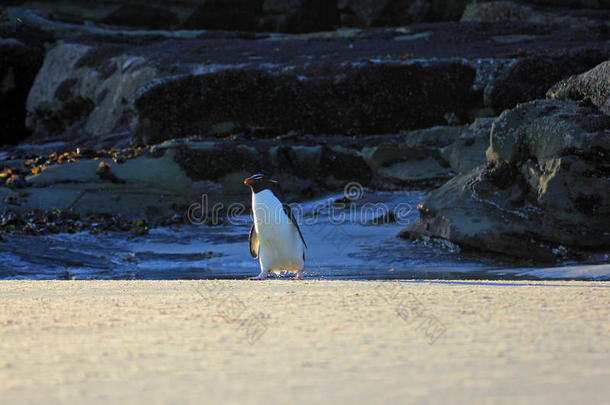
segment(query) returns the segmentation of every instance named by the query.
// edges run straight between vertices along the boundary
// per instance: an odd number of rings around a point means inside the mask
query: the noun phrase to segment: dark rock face
[[[291,33],[324,31],[333,30],[339,25],[361,27],[403,25],[417,22],[458,21],[468,1],[424,0],[293,0],[183,0],[168,2],[154,2],[149,5],[139,0],[112,0],[96,2],[94,12],[90,4],[69,0],[60,2],[50,1],[38,2],[36,6],[46,11],[56,18],[81,23],[86,20],[112,25],[153,29],[207,29],[285,32]],[[30,4],[14,0],[13,5],[26,7]]]
[[[495,1],[478,1],[469,3],[464,11],[461,21],[486,21],[490,22],[509,21],[524,21],[537,24],[588,25],[602,23],[607,20],[610,14],[607,10],[610,9],[610,5],[604,1],[575,1],[515,0],[511,1],[503,0]]]
[[[153,7],[142,4],[137,5],[131,4],[124,4],[106,16],[100,19],[100,23],[111,25],[133,27],[152,29],[162,29],[178,25],[180,21],[176,13],[171,10],[158,7]]]
[[[144,2],[140,0],[100,0],[94,4],[73,0],[53,1],[36,1],[36,7],[42,9],[55,19],[81,24],[86,21],[127,27],[170,30],[183,29],[209,29],[301,33],[332,30],[339,26],[358,27],[362,28],[386,26],[401,26],[415,23],[457,21],[461,18],[465,21],[524,21],[540,24],[587,24],[591,22],[607,20],[610,15],[607,11],[610,7],[606,1],[545,1],[541,0],[473,2],[469,0],[268,0],[177,0],[169,2]],[[32,2],[13,0],[11,6],[31,7]]]
[[[341,23],[350,26],[394,26],[422,22],[445,21],[455,21],[459,20],[468,1],[464,0],[451,1],[399,0],[340,0],[338,4],[341,14]]]
[[[447,114],[452,114],[460,121],[467,119],[469,111],[477,101],[470,84],[474,80],[475,70],[459,63],[444,63],[424,68],[416,64],[377,65],[373,64],[340,70],[321,79],[315,77],[303,78],[293,75],[273,75],[262,72],[240,71],[225,71],[209,75],[188,77],[156,86],[137,99],[135,105],[139,120],[138,131],[147,143],[156,143],[170,138],[209,133],[215,124],[230,122],[238,132],[277,135],[293,130],[303,133],[328,134],[372,134],[426,127],[442,121]],[[178,106],[172,102],[178,99],[183,100]]]
[[[32,132],[34,142],[68,141],[74,147],[124,147],[130,140],[156,142],[176,137],[244,135],[254,138],[284,135],[290,132],[316,135],[339,134],[362,135],[391,133],[437,125],[469,124],[487,106],[486,116],[494,115],[506,106],[540,96],[550,84],[549,79],[557,80],[590,67],[608,55],[605,35],[588,26],[559,27],[524,23],[429,23],[389,29],[348,29],[312,34],[249,34],[241,32],[159,31],[123,30],[55,21],[38,13],[12,10],[10,18],[20,18],[27,24],[38,24],[55,33],[63,42],[49,48],[43,65],[27,99],[26,125]],[[263,2],[264,13],[287,13],[287,2]],[[564,48],[590,49],[565,53]],[[531,54],[519,56],[525,46]],[[309,3],[296,1],[303,7]]]
[[[311,191],[317,194],[332,187],[334,182],[341,184],[354,179],[359,179],[363,185],[369,184],[371,177],[370,170],[356,150],[323,144],[311,146],[303,145],[292,145],[275,142],[255,142],[247,146],[239,142],[224,142],[209,144],[204,147],[195,147],[196,143],[177,147],[174,157],[174,161],[179,164],[189,178],[195,181],[209,180],[219,182],[230,172],[261,173],[277,176],[291,176],[307,183],[315,182],[316,184]],[[299,190],[298,184],[288,191]]]
[[[519,60],[498,76],[485,90],[485,104],[499,112],[515,106],[519,103],[531,100],[544,98],[549,87],[561,80],[575,74],[581,73],[590,69],[610,57],[610,52],[594,49],[569,52],[562,55],[547,57],[529,57]]]
[[[209,0],[198,6],[180,27],[182,29],[220,29],[231,30],[256,31],[258,27],[260,18],[262,17],[262,0]]]
[[[440,188],[431,193],[419,207],[420,218],[402,235],[438,237],[473,248],[543,261],[563,259],[566,254],[582,254],[587,251],[608,249],[610,244],[610,190],[608,176],[610,169],[607,160],[610,149],[610,118],[596,110],[570,101],[537,100],[504,112],[493,124],[487,153],[488,165],[456,177]]]
[[[17,143],[27,137],[31,133],[25,126],[26,111],[25,106],[27,95],[43,62],[44,55],[43,42],[46,35],[40,31],[15,24],[7,24],[0,27],[0,122],[2,122],[2,132],[0,136],[0,144]]]
[[[337,5],[337,0],[297,0],[293,1],[275,0],[265,0],[263,3],[263,14],[258,27],[264,31],[296,33],[303,32],[327,31],[333,29],[340,25],[339,12]]]
[[[547,93],[547,97],[559,99],[569,99],[592,104],[596,106],[606,114],[610,116],[610,61],[606,61],[592,69],[582,74],[573,76],[554,85]]]
[[[527,3],[536,5],[551,6],[557,6],[575,8],[610,9],[610,2],[607,0],[599,0],[595,1],[585,0],[524,0],[520,2]]]

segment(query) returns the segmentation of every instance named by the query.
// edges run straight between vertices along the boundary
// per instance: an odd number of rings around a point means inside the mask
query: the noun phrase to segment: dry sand
[[[1,404],[86,403],[197,403],[403,403],[610,404],[610,282],[429,282],[295,281],[273,280],[261,282],[243,281],[0,281],[0,400]]]

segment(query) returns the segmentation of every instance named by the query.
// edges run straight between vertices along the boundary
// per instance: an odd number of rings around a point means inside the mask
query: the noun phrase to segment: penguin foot
[[[291,279],[296,280],[303,280],[304,278],[303,274],[301,272],[297,272],[297,274]]]
[[[262,280],[266,279],[267,275],[263,273],[260,274],[254,277],[249,277],[248,280]]]

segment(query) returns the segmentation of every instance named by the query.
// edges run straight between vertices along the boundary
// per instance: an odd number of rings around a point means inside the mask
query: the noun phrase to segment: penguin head
[[[250,186],[253,193],[257,193],[264,190],[268,189],[273,191],[279,188],[279,183],[275,180],[269,178],[263,174],[256,174],[249,177],[244,180],[244,184]]]

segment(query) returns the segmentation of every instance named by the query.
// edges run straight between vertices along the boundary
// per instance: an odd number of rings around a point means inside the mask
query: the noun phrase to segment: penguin
[[[302,279],[305,266],[305,250],[307,246],[298,224],[295,219],[289,206],[280,200],[281,193],[278,182],[270,179],[262,174],[256,174],[245,179],[243,183],[251,188],[253,223],[250,230],[249,239],[249,247],[252,257],[259,260],[261,270],[259,275],[249,279],[256,280],[265,279],[270,271],[277,272],[285,271],[297,273],[294,279]]]

